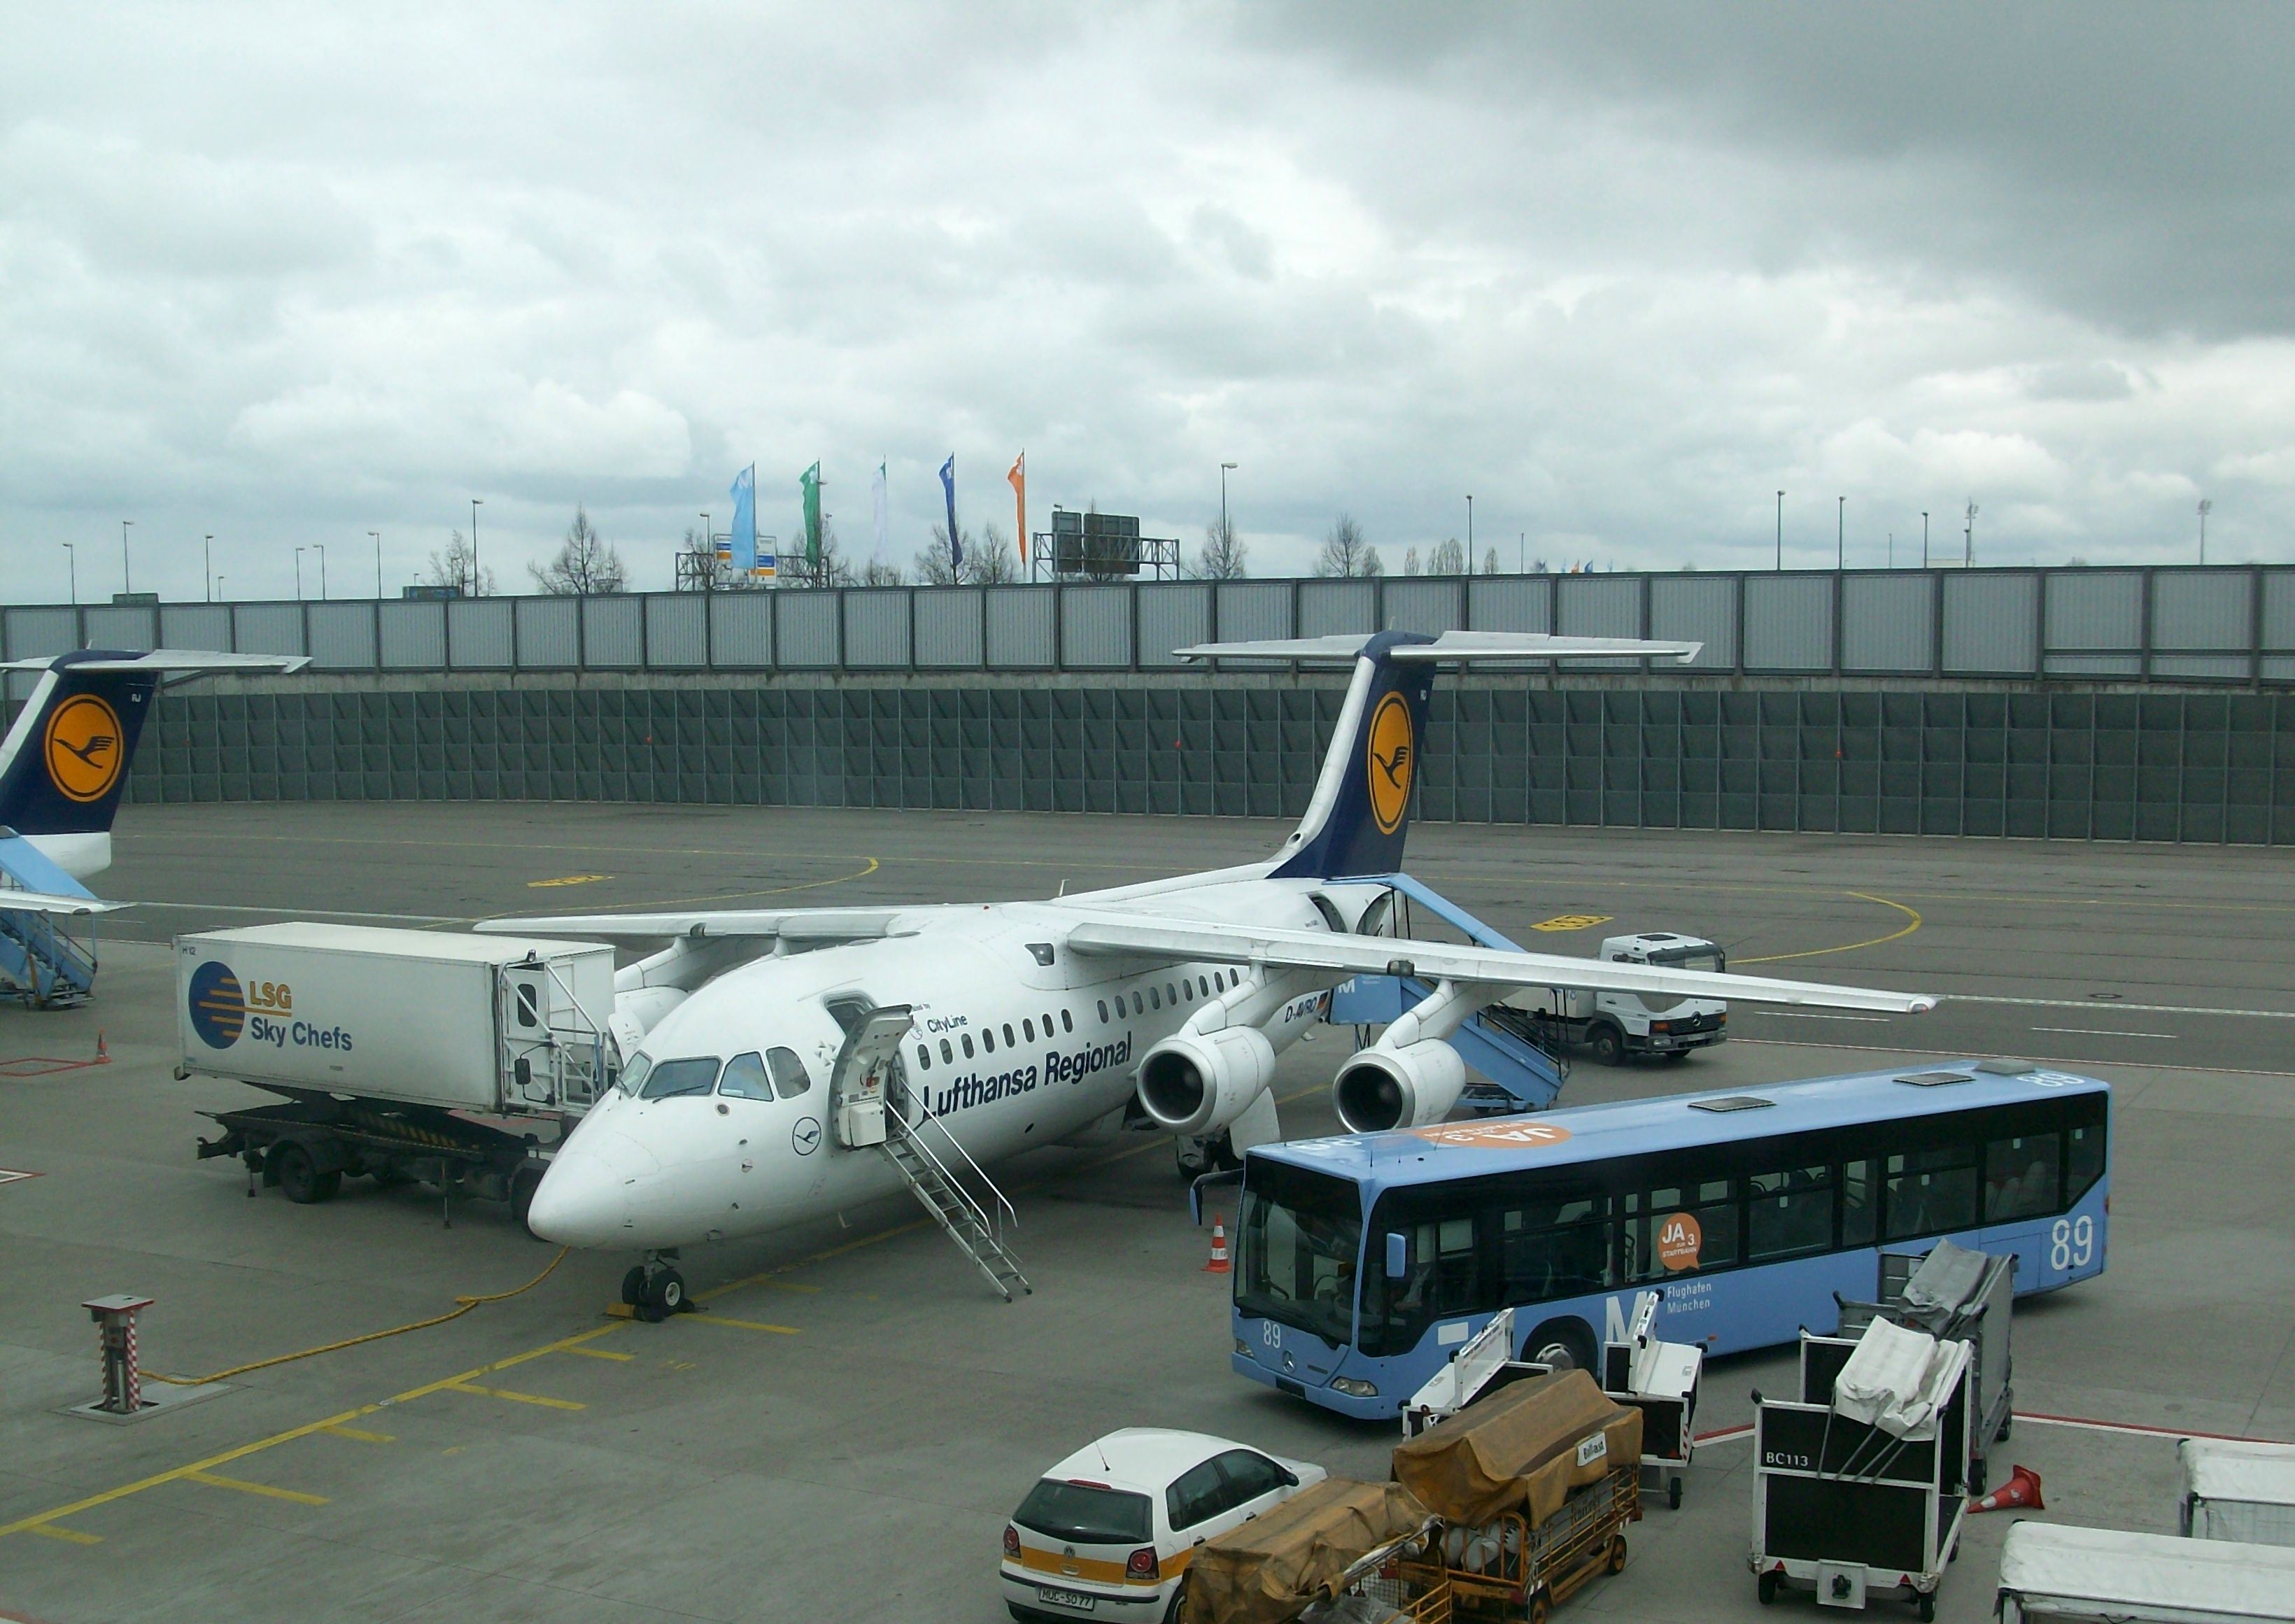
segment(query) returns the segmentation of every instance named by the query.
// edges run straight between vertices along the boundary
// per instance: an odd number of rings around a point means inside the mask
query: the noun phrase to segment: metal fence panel
[[[520,669],[561,669],[579,667],[581,661],[581,617],[584,606],[580,599],[554,598],[523,598],[513,600],[517,661]]]
[[[1288,582],[1227,582],[1216,587],[1218,635],[1221,641],[1278,640],[1294,637],[1292,587]]]
[[[1003,587],[988,589],[985,593],[984,632],[987,665],[995,669],[1046,669],[1056,665],[1058,651],[1055,637],[1058,587]]]
[[[1934,580],[1921,573],[1893,573],[1843,575],[1842,582],[1842,665],[1844,671],[1886,673],[1926,673],[1933,667]]]
[[[1068,667],[1123,667],[1132,664],[1131,614],[1134,589],[1127,584],[1058,587],[1061,663]]]
[[[935,587],[919,590],[914,598],[915,660],[919,668],[976,668],[983,664],[983,592],[977,588]]]
[[[1747,670],[1793,672],[1828,671],[1832,668],[1834,624],[1833,577],[1829,575],[1774,575],[1745,576],[1744,583],[1744,664]]]
[[[784,668],[831,669],[838,664],[840,620],[836,594],[830,591],[774,591],[776,615],[775,641],[778,664]]]
[[[1307,638],[1344,633],[1370,632],[1379,629],[1376,624],[1377,583],[1368,580],[1319,580],[1301,583],[1298,600],[1299,637]]]
[[[323,670],[374,670],[378,664],[375,607],[373,602],[331,603],[312,604],[308,611],[310,650],[314,667]],[[214,644],[175,644],[179,647],[210,647]]]
[[[1458,577],[1387,580],[1384,584],[1384,625],[1379,629],[1437,634],[1465,627],[1464,580]]]
[[[2154,653],[2151,661],[2154,677],[2179,680],[2246,681],[2250,674],[2250,657],[2244,653],[2231,655],[2183,655]]]
[[[514,601],[503,599],[474,599],[447,602],[447,646],[450,661],[455,669],[506,669],[514,665]]]
[[[231,652],[231,612],[228,604],[198,604],[164,607],[160,609],[159,647],[180,649]],[[323,606],[351,610],[371,618],[371,608],[365,604]]]
[[[904,588],[857,590],[844,593],[845,663],[849,667],[905,668],[911,664],[909,618],[911,596]]]
[[[721,669],[752,669],[770,667],[773,662],[773,593],[764,591],[708,594],[713,665]]]
[[[1942,575],[1943,669],[1948,673],[1983,674],[2031,674],[2037,667],[2038,580],[2030,573],[1986,572],[1947,573]]]
[[[1542,575],[1472,578],[1466,583],[1467,626],[1471,630],[1544,633],[1553,630],[1552,577]]]
[[[1703,644],[1690,669],[1733,670],[1736,665],[1738,578],[1731,575],[1688,574],[1652,577],[1650,583],[1650,634],[1654,639],[1695,641]],[[1660,672],[1679,668],[1671,661],[1657,665]]]
[[[31,658],[72,651],[80,647],[78,610],[69,607],[20,607],[8,609],[5,614],[5,655],[9,659]]]
[[[2248,649],[2252,641],[2251,575],[2248,573],[2167,569],[2153,575],[2152,645],[2156,649]]]
[[[584,664],[592,668],[636,668],[644,662],[642,600],[633,596],[592,597],[585,600],[583,612]]]
[[[1642,584],[1638,576],[1577,575],[1556,578],[1556,629],[1559,635],[1635,638],[1640,636]],[[1573,671],[1637,668],[1640,662],[1630,657],[1617,659],[1580,659],[1570,662],[1567,669]]]
[[[2139,675],[2142,666],[2144,577],[2138,571],[2080,570],[2051,573],[2044,578],[2044,669],[2051,674]]]
[[[380,665],[386,669],[443,669],[445,663],[445,604],[439,601],[406,600],[380,603],[379,615]]]
[[[1141,666],[1171,667],[1192,664],[1174,659],[1172,650],[1211,641],[1213,588],[1206,583],[1145,584],[1138,587],[1139,658]]]
[[[2263,571],[2262,646],[2269,649],[2295,649],[2295,570],[2274,569]]]
[[[304,646],[304,625],[301,603],[290,602],[243,603],[233,606],[233,649],[236,652],[297,656],[308,652]]]
[[[157,611],[154,608],[136,606],[92,606],[85,611],[86,635],[89,648],[147,652],[157,646]]]
[[[706,666],[709,663],[707,593],[651,594],[644,598],[646,626],[645,660],[649,668],[672,669]]]

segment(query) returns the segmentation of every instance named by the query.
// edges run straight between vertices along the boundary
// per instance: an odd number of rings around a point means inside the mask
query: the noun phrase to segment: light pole
[[[1837,540],[1836,569],[1837,573],[1845,568],[1845,495],[1837,498]]]
[[[1228,539],[1229,509],[1228,505],[1227,474],[1237,469],[1238,464],[1232,461],[1223,461],[1220,464],[1221,473],[1221,540],[1224,546]]]
[[[1922,554],[1922,567],[1924,570],[1930,567],[1930,514],[1928,510],[1923,510],[1922,516],[1923,523]]]
[[[2202,567],[2205,563],[2205,529],[2207,518],[2212,509],[2212,500],[2202,498],[2198,504],[2199,529],[2199,562]]]
[[[128,531],[133,520],[122,519],[123,593],[132,592],[128,548]]]
[[[473,517],[470,551],[470,582],[469,596],[474,597],[480,596],[480,583],[478,543],[478,509],[482,504],[482,499],[471,498]]]
[[[1526,574],[1526,530],[1518,534],[1518,574]]]
[[[211,603],[214,600],[214,586],[211,559],[212,534],[203,536],[203,581],[206,586],[206,600]]]
[[[1972,500],[1966,503],[1964,518],[1964,567],[1972,567],[1972,523],[1979,510],[1978,505]]]
[[[327,583],[327,576],[324,544],[314,544],[314,549],[318,554],[322,575],[322,597],[324,601],[330,596]]]
[[[294,549],[294,556],[296,587],[296,594],[298,601],[301,601],[304,596],[300,567],[301,555],[306,549],[302,546],[298,546]]]
[[[76,566],[76,551],[72,543],[68,543],[61,544],[67,552],[70,600],[73,606],[77,607]]]
[[[1473,510],[1474,498],[1470,493],[1466,494],[1466,573],[1472,575],[1474,560],[1474,519]]]
[[[225,578],[223,575],[219,574],[216,576],[216,591],[219,594],[223,592],[223,583]]]
[[[1780,489],[1776,494],[1776,570],[1782,572],[1782,503],[1785,492]]]
[[[379,601],[383,596],[382,554],[381,539],[379,530],[371,530],[368,534],[375,542],[376,561],[377,598]]]

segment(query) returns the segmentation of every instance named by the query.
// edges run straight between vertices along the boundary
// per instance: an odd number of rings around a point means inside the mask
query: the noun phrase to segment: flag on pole
[[[874,530],[874,559],[880,563],[888,562],[888,492],[886,463],[881,460],[872,481]]]
[[[1022,449],[1008,475],[1008,480],[1016,493],[1017,524],[1019,560],[1023,567],[1026,567],[1029,540],[1025,513],[1025,449]]]
[[[820,565],[821,526],[820,498],[821,464],[817,461],[801,476],[806,555],[809,565],[817,572]]]
[[[951,453],[940,471],[940,477],[943,486],[947,517],[947,528],[952,572],[960,570],[961,557],[954,501],[954,455]]]
[[[720,555],[737,575],[747,577],[756,570],[755,504],[755,463],[738,473],[731,487],[733,511],[728,550],[722,550]]]

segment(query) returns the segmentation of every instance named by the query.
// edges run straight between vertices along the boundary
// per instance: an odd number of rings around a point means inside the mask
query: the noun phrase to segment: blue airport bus
[[[1833,1294],[1869,1301],[1877,1290],[1880,1250],[1923,1252],[1940,1238],[2014,1257],[2017,1293],[2054,1290],[2103,1272],[2107,1247],[2109,1086],[2098,1080],[2007,1062],[1969,1061],[1922,1071],[1870,1073],[1746,1090],[1679,1095],[1253,1148],[1246,1160],[1233,1300],[1234,1369],[1345,1415],[1393,1417],[1458,1347],[1507,1306],[1525,1332],[1517,1356],[1595,1370],[1599,1341],[1621,1339],[1637,1293],[1661,1289],[1658,1335],[1720,1353],[1777,1344],[1836,1323]]]

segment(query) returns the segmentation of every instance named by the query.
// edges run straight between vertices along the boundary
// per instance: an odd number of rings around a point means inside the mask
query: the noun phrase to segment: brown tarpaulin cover
[[[1428,1513],[1399,1483],[1368,1484],[1332,1478],[1307,1489],[1272,1509],[1197,1547],[1188,1572],[1182,1618],[1188,1624],[1280,1624],[1295,1618],[1317,1590],[1366,1555],[1419,1530]]]
[[[1395,1449],[1394,1476],[1430,1509],[1451,1522],[1479,1527],[1506,1510],[1526,1509],[1533,1524],[1555,1514],[1572,1489],[1597,1481],[1609,1471],[1639,1462],[1641,1445],[1641,1412],[1615,1404],[1583,1370],[1567,1370],[1514,1383]],[[1598,1435],[1604,1440],[1598,1450],[1589,1441]]]

